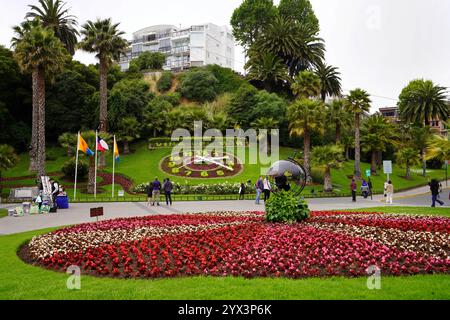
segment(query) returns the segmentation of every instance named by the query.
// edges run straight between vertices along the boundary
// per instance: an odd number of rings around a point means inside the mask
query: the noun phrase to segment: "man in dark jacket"
[[[147,201],[148,206],[150,206],[152,201],[153,195],[153,184],[151,181],[147,186],[146,190],[148,202]]]
[[[432,196],[432,206],[430,207],[435,207],[437,201],[442,207],[444,204],[444,202],[438,199],[439,193],[439,182],[435,179],[433,179],[432,181],[427,184],[429,185]]]
[[[160,199],[161,187],[162,187],[160,182],[157,177],[155,180],[152,185],[153,185],[152,198],[152,206],[154,206],[156,202],[157,206],[160,206]]]
[[[163,186],[164,194],[165,192],[166,205],[172,205],[172,199],[171,194],[173,189],[173,185],[169,178],[167,178],[164,183]]]

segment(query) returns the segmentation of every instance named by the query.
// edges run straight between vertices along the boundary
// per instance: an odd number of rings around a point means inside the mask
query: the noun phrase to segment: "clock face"
[[[187,178],[205,179],[230,177],[235,176],[241,173],[243,167],[240,161],[232,155],[228,154],[224,154],[219,156],[205,152],[201,154],[196,154],[192,152],[187,152],[182,155],[176,156],[168,156],[161,161],[161,170],[170,175]]]

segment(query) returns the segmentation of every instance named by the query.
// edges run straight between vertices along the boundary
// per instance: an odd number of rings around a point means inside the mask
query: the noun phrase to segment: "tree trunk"
[[[421,152],[422,163],[423,173],[423,177],[426,177],[427,173],[426,172],[427,167],[426,160],[426,156],[425,149],[422,149]]]
[[[130,152],[129,146],[129,142],[128,141],[124,141],[123,144],[124,148],[123,150],[124,152],[122,153],[126,154],[129,154]]]
[[[336,138],[336,144],[340,144],[342,139],[341,136],[341,127],[340,123],[336,123],[336,129],[335,136],[336,134],[335,140]]]
[[[409,180],[411,176],[411,172],[409,163],[407,163],[406,166],[406,177],[404,177],[408,180]]]
[[[350,149],[347,145],[346,147],[345,150],[345,157],[346,161],[348,161],[350,157]]]
[[[327,92],[323,91],[321,93],[321,98],[323,103],[325,103],[326,99],[326,93]]]
[[[360,164],[361,160],[360,139],[360,114],[356,114],[355,117],[355,170],[354,174],[356,179],[361,180],[361,173]]]
[[[102,133],[106,133],[108,130],[108,90],[107,83],[108,71],[108,67],[106,63],[103,59],[100,59],[100,99],[99,130]],[[99,157],[99,167],[103,169],[106,165],[105,153],[101,153]]]
[[[45,127],[46,124],[45,119],[45,106],[46,100],[45,93],[46,89],[45,84],[45,69],[39,68],[37,72],[36,81],[36,94],[38,110],[38,126],[37,130],[38,134],[37,141],[37,174],[38,178],[46,175],[45,165],[46,159],[46,150]]]
[[[157,131],[155,127],[153,130],[153,137],[156,138],[157,136]]]
[[[39,110],[38,109],[38,87],[39,79],[38,81],[39,72],[37,68],[32,71],[32,89],[33,93],[32,102],[32,131],[30,149],[30,157],[29,172],[37,172],[37,164],[38,142],[38,120],[39,122],[38,114]]]
[[[376,151],[372,151],[371,158],[371,173],[374,175],[378,174],[377,173],[377,153]]]
[[[333,190],[332,182],[331,177],[331,168],[328,166],[327,165],[325,169],[324,180],[324,191],[327,192],[332,192]]]
[[[307,127],[308,126],[305,126],[304,131],[304,166],[308,173],[308,177],[307,182],[311,182],[311,177],[309,176],[311,171],[310,166],[310,150],[311,148],[310,143],[311,145],[310,138],[310,133]]]
[[[95,182],[95,158],[93,157],[89,157],[89,163],[88,180],[87,193],[90,194],[94,194]]]

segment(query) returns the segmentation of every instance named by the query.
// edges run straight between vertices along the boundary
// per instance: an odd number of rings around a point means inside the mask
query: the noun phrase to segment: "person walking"
[[[355,179],[352,179],[352,183],[351,181],[350,187],[352,195],[352,201],[355,202],[356,202],[357,186]]]
[[[152,207],[153,205],[154,207],[156,202],[157,206],[160,206],[160,200],[161,186],[162,188],[160,181],[156,177],[155,180],[153,183],[152,198]]]
[[[264,201],[266,203],[268,199],[269,201],[271,190],[272,190],[270,182],[267,176],[266,176],[263,182],[263,185]]]
[[[430,207],[436,207],[436,202],[438,202],[442,207],[445,203],[444,202],[438,199],[439,193],[439,182],[435,179],[433,179],[432,181],[427,184],[429,185],[432,196],[432,206]]]
[[[256,199],[255,204],[259,205],[260,204],[261,194],[263,192],[264,188],[263,178],[261,177],[259,177],[258,181],[257,181],[255,186],[256,188]]]
[[[369,186],[366,180],[364,179],[363,179],[361,187],[361,192],[364,197],[364,199],[367,199],[369,195]]]
[[[169,178],[167,178],[164,183],[163,186],[164,194],[165,192],[166,205],[169,205],[169,203],[172,207],[172,196],[171,196],[173,188],[173,185]]]
[[[391,204],[393,203],[394,187],[392,183],[392,181],[388,181],[388,183],[386,187],[386,202],[387,204]]]
[[[153,184],[151,181],[147,186],[146,190],[147,194],[147,205],[150,206],[152,201],[153,195]]]
[[[239,191],[239,200],[245,200],[245,197],[246,187],[244,183],[241,183],[241,185]]]

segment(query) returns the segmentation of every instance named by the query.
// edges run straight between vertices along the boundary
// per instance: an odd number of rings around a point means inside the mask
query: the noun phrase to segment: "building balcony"
[[[180,55],[185,54],[190,52],[190,46],[182,46],[178,47],[173,47],[171,53],[174,55]]]

